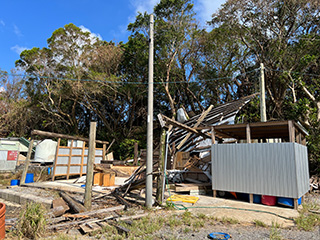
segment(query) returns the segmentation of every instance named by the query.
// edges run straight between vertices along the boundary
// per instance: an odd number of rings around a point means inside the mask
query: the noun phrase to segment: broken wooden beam
[[[60,196],[62,197],[64,201],[66,201],[71,210],[76,213],[81,213],[86,211],[86,208],[81,204],[72,198],[69,194],[62,192],[60,192]]]
[[[158,114],[158,118],[160,122],[162,122],[170,124],[176,127],[180,128],[189,132],[195,134],[204,138],[204,139],[209,138],[211,138],[211,136],[201,132],[202,131],[197,131],[197,130],[186,125],[169,118],[164,115],[160,114]]]

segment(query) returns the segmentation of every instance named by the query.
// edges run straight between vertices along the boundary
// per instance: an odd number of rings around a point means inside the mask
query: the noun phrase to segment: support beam
[[[246,126],[246,139],[247,143],[251,143],[251,133],[250,126],[248,123]]]
[[[26,174],[27,176],[28,166],[29,166],[32,152],[34,140],[32,136],[31,138],[31,142],[30,140],[27,156],[25,162],[24,170],[23,170],[20,181],[20,185],[21,185],[25,184]]]
[[[161,114],[158,114],[158,116],[159,122],[161,117],[161,121],[165,122],[166,126],[168,124],[170,124],[174,126],[195,134],[204,138],[211,138],[211,136],[201,132],[202,131],[197,131],[197,130],[186,125],[178,122],[165,116]]]
[[[211,106],[204,112],[203,112],[193,127],[194,128],[198,127],[212,109],[213,107],[213,105],[209,105]],[[185,137],[180,143],[177,147],[178,151],[179,150],[192,134],[192,133],[189,132]]]
[[[91,121],[90,126],[89,144],[88,155],[86,177],[85,193],[84,200],[84,207],[88,210],[90,210],[92,205],[92,193],[93,173],[93,166],[95,158],[95,150],[96,144],[95,146],[96,130],[96,122],[92,122]]]
[[[54,133],[52,132],[48,132],[37,130],[33,130],[31,133],[31,135],[35,135],[47,137],[54,138],[63,138],[73,140],[78,140],[82,141],[89,142],[89,139],[87,138],[80,137],[67,135],[63,134]],[[107,144],[109,144],[110,143],[106,141],[96,140],[95,141],[96,143]]]

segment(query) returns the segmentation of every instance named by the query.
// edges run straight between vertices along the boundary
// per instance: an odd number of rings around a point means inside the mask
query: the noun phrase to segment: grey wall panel
[[[250,144],[218,144],[212,145],[212,188],[216,190],[259,194],[277,196],[298,198],[307,192],[309,183],[307,151],[307,147],[294,143],[252,143]]]

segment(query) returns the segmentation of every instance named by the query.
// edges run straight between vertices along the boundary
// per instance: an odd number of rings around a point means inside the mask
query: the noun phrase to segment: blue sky
[[[72,23],[79,27],[82,27],[99,36],[104,40],[118,42],[122,41],[126,42],[129,33],[126,30],[128,24],[134,21],[138,11],[151,13],[153,8],[160,0],[0,0],[0,70],[10,71],[14,66],[15,61],[19,59],[19,54],[25,49],[30,49],[34,47],[42,48],[47,46],[47,39],[52,35],[53,31],[69,23]],[[204,27],[206,21],[210,20],[210,16],[218,9],[225,0],[194,0],[194,5],[198,20]]]

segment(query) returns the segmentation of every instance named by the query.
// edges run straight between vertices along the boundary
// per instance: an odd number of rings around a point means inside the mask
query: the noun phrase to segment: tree
[[[278,70],[283,70],[294,71],[299,68],[300,60],[306,53],[303,48],[298,52],[292,51],[293,47],[300,37],[309,35],[318,34],[319,18],[319,9],[317,5],[317,1],[310,0],[296,1],[298,0],[280,1],[271,0],[273,1],[254,0],[250,1],[238,0],[230,0],[225,3],[220,11],[214,15],[211,24],[215,27],[223,27],[228,28],[230,33],[235,33],[229,37],[235,41],[241,41],[243,48],[246,48],[252,53],[247,57],[258,67],[260,63],[264,63],[268,71],[266,71],[266,80],[269,103],[273,107],[269,112],[269,117],[282,118],[284,117],[282,109],[288,89],[288,84],[292,82],[288,75],[282,73]]]
[[[196,68],[197,68],[201,57],[198,53],[200,52],[200,37],[203,32],[199,27],[194,17],[193,6],[190,0],[181,0],[177,1],[167,0],[163,0],[154,8],[155,24],[155,81],[160,84],[161,88],[157,87],[157,106],[164,111],[164,107],[170,111],[175,117],[177,109],[180,105],[190,106],[190,110],[199,111],[203,109],[201,102],[201,95],[197,93],[202,92],[198,84],[191,84],[195,80]],[[149,23],[149,15],[140,13],[136,18],[134,23],[129,24],[128,29],[132,32],[132,36],[143,36],[146,44],[149,37],[147,31]]]

